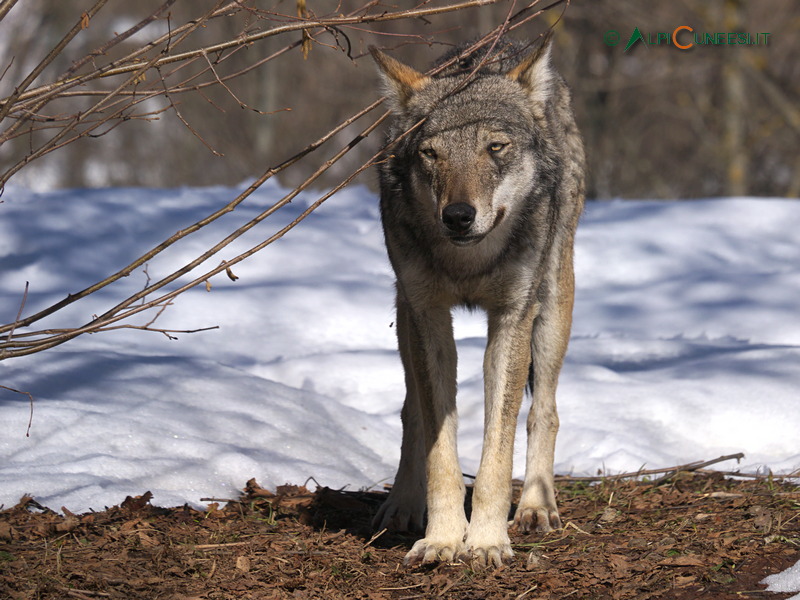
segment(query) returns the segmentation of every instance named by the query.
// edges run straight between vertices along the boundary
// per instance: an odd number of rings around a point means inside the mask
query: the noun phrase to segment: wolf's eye
[[[437,158],[437,153],[431,148],[424,148],[420,150],[421,154],[427,158],[434,160]]]
[[[487,146],[487,150],[492,154],[496,154],[503,150],[508,144],[500,142],[492,142]]]

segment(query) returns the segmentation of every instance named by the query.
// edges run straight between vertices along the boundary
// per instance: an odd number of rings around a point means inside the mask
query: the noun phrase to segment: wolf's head
[[[509,229],[505,222],[514,220],[514,213],[526,210],[526,202],[547,168],[542,150],[547,108],[557,77],[551,67],[549,57],[550,45],[547,39],[537,50],[527,52],[519,45],[512,45],[493,64],[491,55],[486,57],[487,68],[460,70],[450,68],[439,76],[429,77],[375,49],[372,53],[382,75],[395,118],[391,134],[401,139],[392,151],[396,158],[394,165],[416,204],[414,212],[427,222],[435,220],[439,232],[457,246],[470,246],[478,243],[495,230]]]

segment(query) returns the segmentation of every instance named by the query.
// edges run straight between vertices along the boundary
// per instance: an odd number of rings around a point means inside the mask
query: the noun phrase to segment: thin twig
[[[105,54],[113,47],[132,36],[157,19],[178,0],[166,0],[165,3],[150,15],[129,29],[117,35],[103,45],[73,64],[67,72],[65,78],[69,77],[85,64],[94,58]]]
[[[26,281],[20,306],[14,322],[9,330],[7,338],[7,342],[10,342],[18,323],[20,322],[21,318],[27,298],[29,289],[29,283],[30,282]],[[0,356],[2,356],[2,352],[0,352]]]
[[[164,87],[164,94],[175,114],[187,129],[207,148],[216,156],[220,157],[225,156],[213,148],[192,126],[183,116],[176,103],[172,101],[169,90],[163,77],[160,73],[160,69],[156,68],[159,72],[160,78],[159,78]]]
[[[0,388],[19,394],[28,396],[30,405],[29,421],[27,426],[26,433],[26,437],[30,437],[30,431],[32,424],[34,405],[34,398],[30,392],[22,391],[0,384]]]
[[[365,549],[370,546],[379,538],[385,533],[389,530],[386,528],[384,528],[374,534],[373,535],[362,547],[362,550]]]
[[[251,107],[238,98],[230,88],[220,77],[216,70],[207,53],[203,53],[203,57],[206,61],[218,84],[225,89],[234,100],[244,109],[248,109],[263,115],[267,113]]]

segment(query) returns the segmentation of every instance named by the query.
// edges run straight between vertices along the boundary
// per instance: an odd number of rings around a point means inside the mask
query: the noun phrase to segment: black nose
[[[463,234],[467,232],[475,220],[476,210],[470,205],[464,202],[451,204],[444,208],[442,214],[442,220],[447,229],[454,233]]]

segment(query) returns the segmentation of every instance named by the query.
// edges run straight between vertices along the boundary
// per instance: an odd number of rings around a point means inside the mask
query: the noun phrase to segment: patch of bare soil
[[[594,485],[572,481],[557,483],[565,529],[542,536],[511,533],[516,553],[515,561],[499,569],[475,570],[465,563],[404,568],[401,561],[416,537],[393,534],[373,535],[369,521],[386,495],[378,492],[353,492],[285,486],[270,494],[251,480],[240,501],[210,504],[205,511],[184,506],[166,509],[150,506],[148,493],[101,512],[58,515],[28,498],[0,513],[0,598],[9,600],[48,599],[156,599],[185,600],[310,598],[384,600],[425,598],[468,599],[632,599],[667,598],[679,600],[765,598],[780,600],[792,595],[766,593],[760,579],[793,565],[800,557],[800,487],[770,480],[730,480],[716,474],[682,473],[665,482],[603,481]]]

